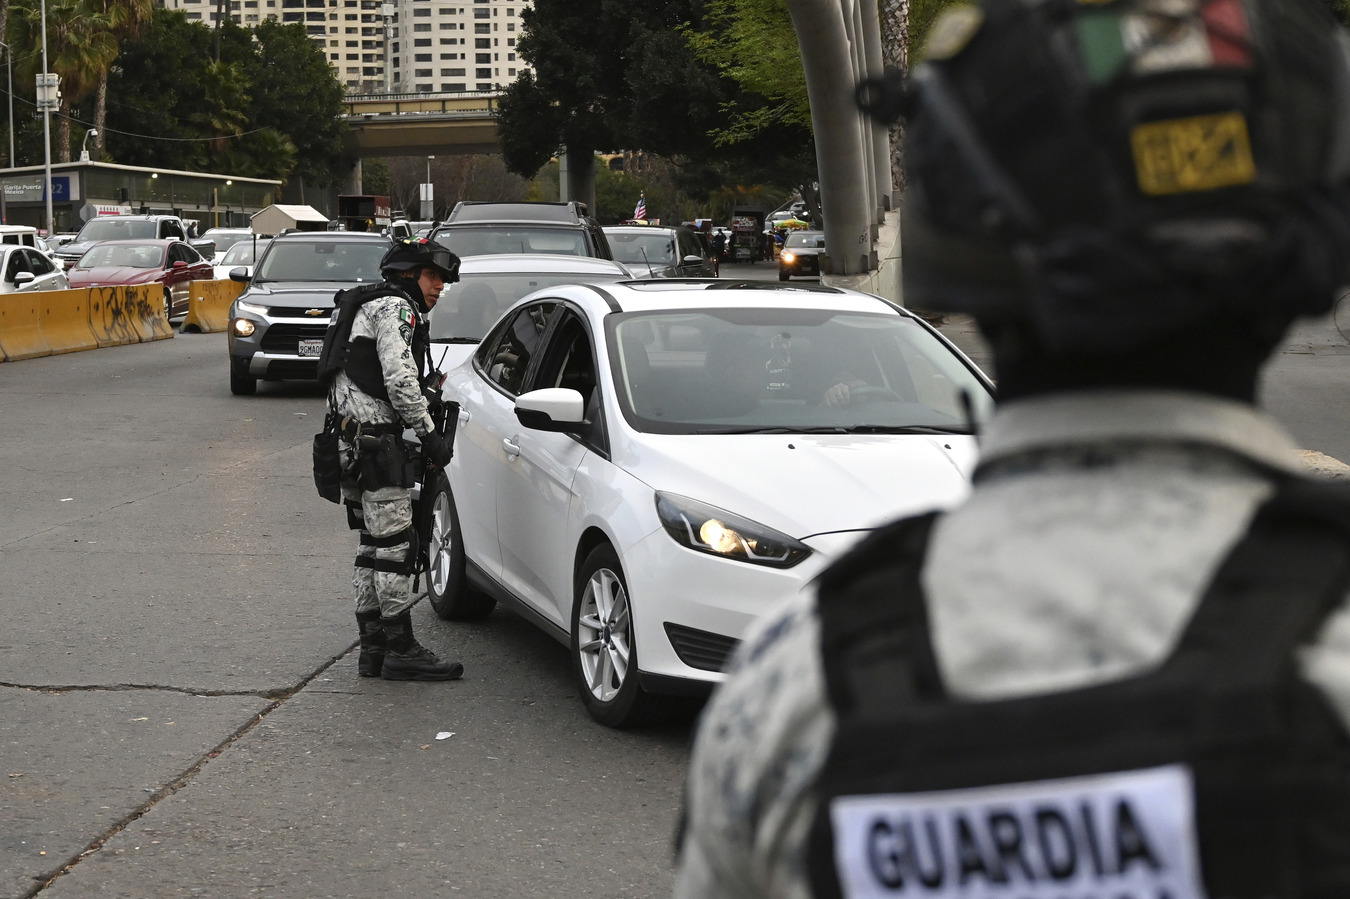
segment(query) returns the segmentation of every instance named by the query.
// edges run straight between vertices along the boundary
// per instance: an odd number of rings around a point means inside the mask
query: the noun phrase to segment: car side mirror
[[[578,432],[584,424],[584,401],[580,392],[570,388],[545,388],[525,393],[517,397],[515,404],[515,415],[523,426],[536,430],[570,433]]]
[[[683,257],[682,264],[687,265],[700,265],[705,261],[703,256],[696,255],[691,255],[693,254]]]
[[[186,268],[189,264],[181,260],[177,260],[173,262],[171,267],[175,270]]]
[[[243,266],[232,268],[228,274],[229,280],[241,283],[247,283],[251,280],[248,268]]]
[[[13,282],[16,286],[21,286],[35,280],[36,276],[33,272],[27,271],[16,273]]]

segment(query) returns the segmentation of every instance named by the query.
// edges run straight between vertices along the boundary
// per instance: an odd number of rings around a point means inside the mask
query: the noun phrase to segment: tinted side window
[[[25,253],[32,271],[39,275],[48,273],[54,270],[54,265],[50,259],[40,252],[33,250],[24,250]]]
[[[489,379],[514,396],[520,393],[531,361],[537,351],[555,306],[551,301],[531,305],[517,311],[492,335],[479,359]]]

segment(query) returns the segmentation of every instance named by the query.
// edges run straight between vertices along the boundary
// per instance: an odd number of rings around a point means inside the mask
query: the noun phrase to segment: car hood
[[[122,285],[150,283],[159,279],[165,272],[161,269],[149,269],[126,266],[98,266],[87,269],[73,269],[66,274],[72,286],[99,285]]]
[[[99,241],[83,241],[77,243],[73,242],[62,245],[56,251],[57,255],[64,256],[77,256],[81,255]]]
[[[238,300],[263,306],[306,309],[311,308],[333,308],[336,292],[360,285],[355,282],[250,282],[244,292],[239,295]]]
[[[749,518],[800,539],[828,533],[871,529],[901,516],[954,505],[966,496],[977,455],[975,439],[964,435],[826,435],[802,434],[675,436],[645,434],[614,461],[656,490],[683,495]]]

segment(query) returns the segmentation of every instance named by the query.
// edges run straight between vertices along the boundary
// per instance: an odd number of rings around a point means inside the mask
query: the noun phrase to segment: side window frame
[[[558,386],[566,362],[570,360],[570,353],[578,338],[585,339],[591,368],[591,389],[585,407],[589,422],[580,432],[569,435],[605,458],[609,459],[609,448],[601,398],[600,363],[596,352],[597,345],[594,333],[585,314],[571,303],[560,302],[552,315],[543,351],[538,354],[527,384],[530,390]]]
[[[552,320],[559,305],[556,300],[544,299],[519,308],[498,326],[475,355],[475,367],[489,384],[505,395],[513,398],[528,389],[533,371],[539,363],[540,350],[546,347],[546,340]],[[533,338],[534,346],[528,349],[528,357],[519,368],[519,380],[507,382],[502,379],[505,369],[494,371],[497,360],[503,356],[502,351],[513,338],[520,340],[516,325],[524,319],[537,319],[542,317],[542,322],[533,321],[523,329],[525,334]],[[536,329],[532,332],[527,329],[532,326]]]

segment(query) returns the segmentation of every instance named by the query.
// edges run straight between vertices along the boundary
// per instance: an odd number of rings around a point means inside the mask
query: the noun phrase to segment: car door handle
[[[512,440],[514,439],[503,439],[502,444],[508,456],[516,456],[520,454],[520,447]]]
[[[461,423],[467,423],[470,419],[470,412],[461,407],[458,413],[458,421]]]

